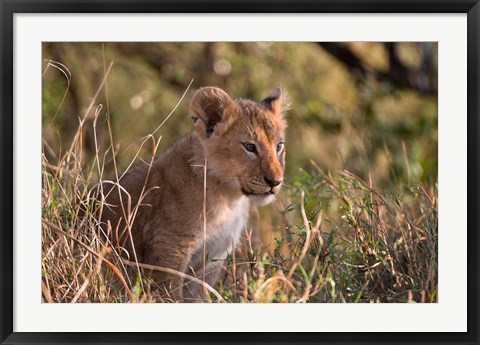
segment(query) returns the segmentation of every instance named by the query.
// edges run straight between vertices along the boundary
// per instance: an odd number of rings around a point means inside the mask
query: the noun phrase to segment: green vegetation
[[[287,205],[281,213],[284,237],[275,239],[274,253],[269,254],[262,250],[254,250],[248,240],[237,255],[233,271],[233,257],[228,268],[228,278],[238,283],[231,282],[223,287],[232,301],[289,302],[402,302],[410,301],[435,302],[437,297],[437,245],[438,235],[436,187],[428,191],[421,185],[406,187],[396,193],[380,194],[359,178],[347,172],[340,173],[334,177],[314,169],[314,175],[303,171],[292,180],[292,187],[287,190],[289,196],[280,201]],[[248,279],[241,280],[244,273]]]
[[[188,101],[193,89],[207,85],[216,85],[237,96],[261,99],[278,83],[288,91],[293,105],[288,117],[286,186],[274,205],[253,211],[241,245],[228,260],[225,278],[214,287],[219,295],[211,294],[212,301],[245,302],[437,302],[437,243],[438,239],[437,156],[437,97],[414,88],[400,87],[390,80],[380,81],[368,75],[359,78],[341,62],[314,43],[107,43],[44,43],[43,99],[42,282],[44,302],[148,302],[169,301],[152,293],[149,282],[138,269],[116,261],[110,245],[103,240],[93,211],[98,205],[92,194],[98,182],[126,169],[132,162],[150,158],[158,141],[160,153],[190,130]],[[367,67],[385,71],[389,68],[389,59],[381,43],[344,44],[359,56]],[[421,68],[422,55],[415,44],[399,44],[398,53],[408,66]],[[146,137],[161,125],[154,137]]]

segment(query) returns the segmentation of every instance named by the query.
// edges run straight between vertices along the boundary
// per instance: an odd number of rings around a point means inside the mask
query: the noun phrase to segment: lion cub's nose
[[[274,180],[267,178],[269,177],[264,176],[264,179],[267,184],[271,187],[273,188],[273,187],[277,186],[282,183],[282,180]]]

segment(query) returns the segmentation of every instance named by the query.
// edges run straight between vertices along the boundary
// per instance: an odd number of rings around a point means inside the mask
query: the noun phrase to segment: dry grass
[[[334,178],[317,170],[314,175],[304,174],[312,184],[299,183],[299,187],[289,189],[290,195],[282,201],[289,205],[283,210],[284,232],[283,240],[278,238],[273,255],[260,249],[254,250],[248,236],[241,250],[237,251],[235,259],[231,258],[222,292],[233,302],[437,302],[437,209],[436,188],[432,187],[427,191],[423,186],[411,186],[396,194],[381,195],[357,177],[347,172],[340,173]]]
[[[204,284],[210,293],[211,301],[244,302],[437,302],[437,187],[414,185],[398,189],[396,193],[379,193],[368,183],[345,171],[334,176],[325,174],[313,164],[310,172],[303,171],[292,179],[277,202],[278,211],[272,214],[283,223],[272,253],[255,242],[255,229],[247,228],[241,244],[227,261],[224,279],[213,288]],[[156,296],[152,291],[152,282],[143,276],[142,270],[151,266],[133,260],[129,262],[120,259],[120,253],[108,240],[97,219],[103,206],[101,184],[92,182],[96,171],[102,181],[102,172],[107,157],[96,157],[90,169],[86,169],[82,160],[82,123],[79,132],[67,153],[53,165],[43,157],[42,240],[42,273],[43,301],[48,302],[169,302],[168,296]],[[171,272],[202,284],[201,279],[178,272]],[[152,140],[152,158],[155,153],[158,142],[153,136],[144,140]],[[131,205],[133,214],[136,205]]]
[[[95,139],[95,156],[89,165],[85,163],[84,144],[85,119],[89,116],[102,89],[108,90],[107,79],[111,66],[104,69],[104,78],[88,109],[80,120],[78,129],[64,153],[55,154],[45,139],[43,147],[55,161],[49,161],[46,154],[42,154],[42,300],[49,303],[67,303],[170,302],[169,296],[156,296],[153,282],[143,275],[143,269],[157,269],[184,276],[186,282],[192,280],[208,289],[212,302],[254,303],[259,302],[438,302],[437,283],[438,203],[436,185],[429,185],[392,183],[388,191],[377,191],[372,180],[366,182],[346,170],[335,174],[325,173],[313,163],[309,171],[303,170],[289,180],[276,204],[277,210],[269,210],[270,218],[262,231],[269,231],[274,234],[274,244],[268,248],[259,242],[257,229],[250,226],[245,229],[241,244],[226,261],[224,278],[214,287],[207,286],[200,278],[138,262],[135,256],[128,261],[121,259],[121,250],[108,241],[110,228],[101,227],[98,220],[104,206],[102,184],[106,180],[106,165],[113,165],[113,178],[109,182],[117,185],[121,176],[116,165],[118,155],[110,127],[107,92],[106,116],[110,147],[101,151]],[[134,165],[144,147],[151,147],[149,157],[142,157],[151,164],[155,155],[161,138],[154,136],[164,122],[141,141],[140,148],[128,168]],[[96,139],[96,120],[104,110],[98,105],[94,111],[93,132]],[[136,205],[129,205],[128,220],[134,222]]]

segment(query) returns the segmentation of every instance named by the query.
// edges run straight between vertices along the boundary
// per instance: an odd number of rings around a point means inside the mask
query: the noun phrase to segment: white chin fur
[[[275,195],[271,194],[271,195],[264,196],[256,195],[250,195],[249,198],[252,202],[258,205],[263,206],[267,205],[275,201]]]

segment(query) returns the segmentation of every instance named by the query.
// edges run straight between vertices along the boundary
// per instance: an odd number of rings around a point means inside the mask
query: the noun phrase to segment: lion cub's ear
[[[285,113],[290,108],[290,104],[286,92],[277,86],[271,95],[260,101],[276,115],[281,115]]]
[[[215,87],[205,87],[196,91],[190,103],[190,114],[194,122],[194,126],[201,136],[210,137],[214,131],[218,123],[223,120],[226,115],[228,108],[233,107],[235,103],[225,91]]]

